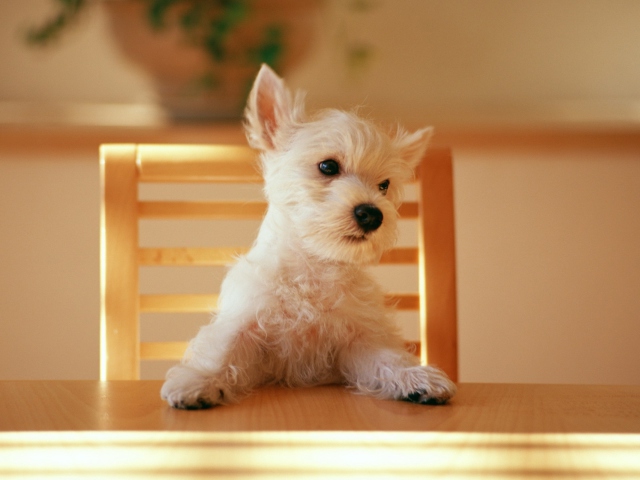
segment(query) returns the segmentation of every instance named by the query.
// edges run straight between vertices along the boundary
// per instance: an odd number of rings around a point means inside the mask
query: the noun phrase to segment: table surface
[[[252,475],[267,478],[314,476],[420,478],[437,477],[445,473],[455,478],[481,477],[497,478],[558,476],[640,478],[640,386],[519,385],[505,384],[461,384],[456,398],[444,406],[423,406],[403,402],[383,401],[357,395],[338,385],[303,389],[263,388],[239,404],[200,411],[182,411],[169,408],[159,397],[160,381],[105,382],[91,381],[0,381],[0,475],[40,476],[49,474],[130,478],[161,473],[167,478],[202,478],[215,474],[231,479]]]
[[[640,386],[537,385],[533,384],[460,384],[458,393],[449,404],[438,406],[415,405],[405,402],[379,400],[356,394],[341,386],[327,386],[298,389],[264,387],[238,404],[197,411],[186,411],[169,408],[159,397],[162,381],[134,381],[110,382],[88,381],[0,381],[0,431],[107,430],[263,431],[354,430],[531,433],[640,433]]]

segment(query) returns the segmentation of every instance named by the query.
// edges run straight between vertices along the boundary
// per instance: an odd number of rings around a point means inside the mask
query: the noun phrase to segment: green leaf
[[[180,24],[183,30],[187,32],[191,32],[195,30],[201,23],[201,19],[203,18],[204,8],[203,2],[197,2],[184,12],[180,19]]]
[[[182,1],[180,0],[146,0],[148,5],[147,12],[147,18],[153,29],[160,30],[166,27],[166,20],[169,9]]]
[[[262,44],[256,49],[257,63],[266,63],[272,67],[276,67],[284,52],[284,43],[283,39],[284,35],[284,28],[279,24],[272,24],[265,28]]]
[[[56,0],[60,5],[58,12],[54,16],[47,20],[40,26],[31,28],[26,35],[26,42],[33,45],[46,45],[58,39],[67,25],[75,21],[78,16],[87,4],[87,0]]]

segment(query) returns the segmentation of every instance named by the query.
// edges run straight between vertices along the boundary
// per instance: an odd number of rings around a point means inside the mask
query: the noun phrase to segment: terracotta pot
[[[312,42],[318,18],[319,0],[253,0],[249,16],[228,36],[227,53],[223,62],[215,62],[203,48],[189,40],[180,27],[172,26],[157,31],[153,29],[147,19],[146,3],[138,0],[106,0],[101,3],[106,10],[109,26],[116,42],[126,57],[140,66],[153,78],[161,104],[173,120],[187,120],[237,119],[241,116],[251,83],[259,67],[259,60],[248,61],[248,52],[261,42],[267,28],[277,26],[282,33],[283,52],[276,66],[278,73],[282,75],[303,59]]]

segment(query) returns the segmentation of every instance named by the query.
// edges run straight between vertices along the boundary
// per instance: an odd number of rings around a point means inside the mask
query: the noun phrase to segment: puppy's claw
[[[213,407],[214,405],[213,403],[207,400],[202,398],[198,398],[195,402],[191,403],[184,402],[184,401],[172,406],[175,408],[186,410],[194,410],[207,409]]]
[[[167,401],[171,407],[182,410],[199,410],[211,408],[219,404],[218,403],[202,397],[198,397],[194,399],[190,398],[180,398],[176,399],[168,398],[162,398]]]
[[[431,396],[427,395],[425,391],[418,391],[410,394],[402,400],[413,403],[425,405],[440,405],[444,404],[448,401],[449,397],[441,398]]]

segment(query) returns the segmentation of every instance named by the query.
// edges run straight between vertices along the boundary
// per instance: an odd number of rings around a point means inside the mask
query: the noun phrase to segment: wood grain
[[[356,395],[338,385],[302,389],[262,388],[239,404],[198,411],[171,410],[158,396],[161,381],[0,381],[0,471],[2,476],[24,478],[100,478],[135,479],[146,477],[174,479],[193,478],[405,478],[409,479],[456,478],[518,479],[523,478],[640,478],[640,386],[506,385],[461,384],[458,395],[445,406],[425,406],[396,401],[384,401]]]
[[[454,382],[458,379],[457,293],[453,176],[453,166],[450,149],[441,149],[429,151],[420,166],[419,189],[421,198],[419,214],[420,218],[419,243],[422,254],[420,258],[419,279],[421,294],[421,334],[422,344],[421,357],[423,362],[436,365],[444,370]]]
[[[190,431],[401,431],[515,433],[640,433],[640,386],[529,385],[507,384],[460,384],[458,393],[448,404],[441,406],[416,405],[404,402],[380,400],[355,394],[341,385],[296,389],[273,387],[261,388],[238,404],[201,411],[186,411],[171,409],[159,397],[162,381],[0,381],[0,431],[67,430],[167,430]]]
[[[139,280],[137,251],[138,239],[138,221],[136,209],[138,198],[138,184],[136,162],[136,147],[129,145],[109,145],[100,148],[101,188],[100,241],[100,276],[101,308],[100,312],[101,356],[100,375],[102,379],[123,380],[139,378],[139,339],[138,320],[139,316],[138,297]]]

